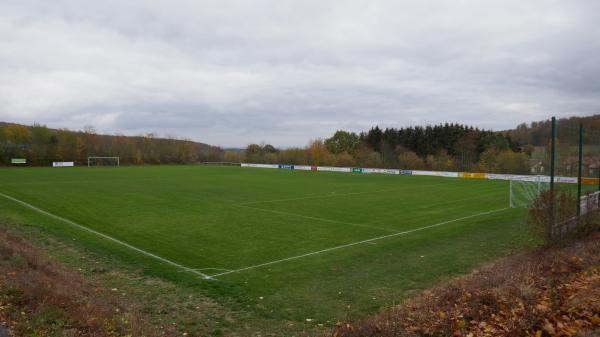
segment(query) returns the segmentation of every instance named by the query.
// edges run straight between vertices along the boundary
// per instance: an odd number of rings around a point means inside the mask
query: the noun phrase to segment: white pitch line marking
[[[303,215],[289,212],[281,211],[266,209],[244,205],[233,205],[239,207],[240,207],[272,213],[281,215],[292,216],[307,219],[325,222],[340,224],[366,228],[372,229],[376,229],[385,231],[390,232],[395,232],[394,230],[387,228],[362,224],[346,222],[324,218],[308,216]]]
[[[417,185],[407,187],[403,186],[395,188],[372,191],[353,192],[347,193],[335,193],[324,195],[317,195],[301,197],[280,199],[257,201],[245,202],[237,205],[250,205],[262,203],[271,203],[289,201],[293,201],[310,199],[333,198],[333,197],[348,196],[378,193],[395,191],[400,190],[408,190],[412,187],[418,188],[438,186],[442,185],[455,184],[456,182],[447,182],[443,183],[425,185],[415,186]]]
[[[237,273],[248,270],[285,262],[328,252],[357,245],[368,243],[392,237],[404,235],[420,231],[454,222],[489,214],[505,211],[510,208],[506,208],[498,209],[479,213],[463,217],[434,224],[406,231],[390,234],[369,239],[346,244],[328,248],[304,254],[273,261],[237,269],[212,275],[210,277],[217,277],[233,273]]]
[[[231,271],[230,269],[218,268],[190,268],[186,270],[182,270],[178,272],[182,272],[197,271],[211,270],[222,271]]]
[[[13,201],[40,213],[73,226],[81,230],[89,232],[108,240],[112,241],[137,252],[155,259],[178,268],[202,277],[203,279],[207,279],[213,280],[213,277],[193,269],[187,267],[167,259],[141,249],[122,241],[97,231],[65,218],[56,215],[13,197],[0,192],[0,196]]]

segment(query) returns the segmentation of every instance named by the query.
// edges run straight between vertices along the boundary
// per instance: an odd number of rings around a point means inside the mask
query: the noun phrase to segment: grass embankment
[[[1,227],[0,235],[0,322],[9,327],[13,336],[180,336],[185,332],[193,331],[195,335],[219,335],[222,331],[218,323],[227,327],[227,322],[232,320],[228,313],[213,302],[205,298],[186,293],[172,284],[116,268],[105,260],[95,258],[74,250],[70,247],[46,237],[44,250],[11,231]],[[53,251],[68,262],[63,264],[46,252]]]
[[[256,320],[244,313],[228,311],[213,301],[183,287],[138,273],[94,254],[77,250],[74,246],[57,241],[33,227],[19,225],[18,235],[12,230],[0,228],[0,325],[9,326],[14,336],[233,336],[269,335],[280,336],[322,335],[325,331],[296,325]],[[571,243],[566,247],[534,250],[508,257],[445,285],[425,292],[393,308],[359,323],[340,323],[332,335],[337,337],[404,336],[597,336],[600,332],[600,233],[583,240]],[[23,233],[33,239],[24,241]]]
[[[453,281],[446,285],[427,291],[395,307],[360,322],[339,324],[332,336],[339,337],[452,336],[600,336],[600,233],[596,233],[586,239],[569,243],[566,247],[541,248],[502,259],[467,276]]]
[[[5,326],[10,330],[11,336],[39,337],[44,336],[148,336],[242,336],[277,335],[281,331],[291,331],[291,335],[302,336],[319,334],[313,327],[284,322],[265,320],[242,311],[233,311],[204,296],[196,290],[171,282],[147,275],[138,270],[95,252],[83,249],[75,242],[62,242],[37,227],[13,222],[0,216],[0,337]]]

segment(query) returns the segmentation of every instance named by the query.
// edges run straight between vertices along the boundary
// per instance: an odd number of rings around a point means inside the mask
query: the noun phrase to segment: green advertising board
[[[363,169],[361,168],[352,168],[352,172],[357,173],[362,173]]]
[[[11,160],[11,164],[26,164],[26,159],[22,158],[12,158]]]

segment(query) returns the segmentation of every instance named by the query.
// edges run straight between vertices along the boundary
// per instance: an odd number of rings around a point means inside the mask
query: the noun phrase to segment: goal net
[[[509,193],[509,206],[512,208],[529,208],[537,197],[539,196],[541,192],[549,188],[549,182],[545,181],[542,176],[525,176],[521,177],[516,177],[510,180]]]
[[[120,162],[119,157],[96,156],[95,156],[90,156],[92,157],[88,157],[88,167],[95,166],[120,166]]]

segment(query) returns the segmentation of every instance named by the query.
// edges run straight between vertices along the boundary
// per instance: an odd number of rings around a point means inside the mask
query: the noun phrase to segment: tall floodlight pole
[[[579,154],[578,163],[578,176],[577,199],[577,215],[579,216],[581,212],[581,204],[580,199],[581,201],[582,185],[582,164],[583,156],[583,126],[580,122],[579,127],[579,137],[578,156]]]

